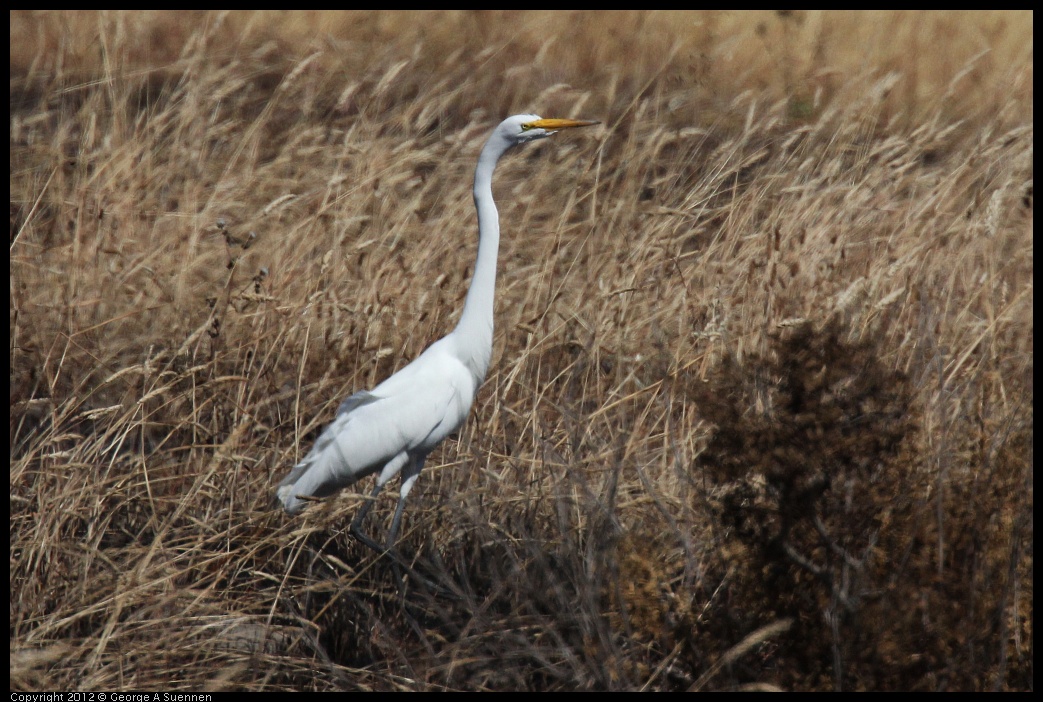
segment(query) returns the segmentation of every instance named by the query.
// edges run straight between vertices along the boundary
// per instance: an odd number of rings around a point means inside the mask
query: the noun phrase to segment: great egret
[[[309,453],[277,487],[277,495],[287,513],[294,514],[303,509],[307,498],[326,497],[379,470],[374,489],[351,524],[352,535],[377,552],[390,551],[396,539],[406,498],[418,477],[429,451],[463,423],[490,365],[493,336],[493,308],[500,223],[491,188],[493,172],[500,158],[511,148],[550,136],[559,130],[592,125],[599,122],[563,119],[546,119],[530,114],[509,116],[493,132],[480,153],[474,177],[473,194],[478,217],[479,243],[474,272],[459,322],[450,333],[427,348],[419,357],[371,390],[354,393],[341,404],[333,421],[322,433]],[[361,532],[361,524],[385,484],[400,472],[402,477],[400,496],[384,548]]]

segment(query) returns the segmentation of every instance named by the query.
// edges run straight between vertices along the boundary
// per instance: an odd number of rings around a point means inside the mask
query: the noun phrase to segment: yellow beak
[[[548,119],[540,119],[523,125],[524,129],[540,128],[548,131],[579,127],[589,126],[601,123],[596,121],[547,118]]]

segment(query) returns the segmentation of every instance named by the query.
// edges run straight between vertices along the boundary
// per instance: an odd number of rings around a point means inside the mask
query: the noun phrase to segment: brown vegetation
[[[11,532],[11,688],[21,690],[845,689],[1024,690],[1032,689],[1032,15],[1024,13],[514,13],[11,13]],[[470,178],[480,142],[503,116],[522,111],[603,121],[581,137],[551,140],[505,159],[494,184],[503,223],[494,365],[466,427],[432,454],[408,505],[400,547],[414,560],[403,600],[391,567],[345,533],[369,481],[291,519],[273,507],[273,487],[307,449],[344,396],[382,380],[450,329],[462,304],[476,245]],[[375,531],[391,517],[393,490],[370,515]]]

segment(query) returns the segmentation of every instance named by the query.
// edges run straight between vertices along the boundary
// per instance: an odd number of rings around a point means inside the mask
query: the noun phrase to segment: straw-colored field
[[[209,13],[44,13],[11,12],[10,231],[11,438],[10,611],[12,690],[129,690],[1028,690],[1032,689],[1033,17],[1031,13]],[[390,561],[359,545],[346,531],[372,478],[290,518],[273,505],[274,486],[309,449],[344,397],[388,377],[455,325],[477,252],[471,177],[481,143],[502,118],[518,111],[602,121],[507,155],[493,182],[502,224],[493,366],[465,426],[432,453],[407,506],[400,549],[413,566],[399,582]],[[397,481],[371,512],[367,531],[382,539],[395,506]]]

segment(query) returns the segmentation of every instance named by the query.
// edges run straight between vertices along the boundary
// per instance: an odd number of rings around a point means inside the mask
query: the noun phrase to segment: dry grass
[[[779,689],[1032,689],[1032,14],[1020,14],[396,13],[13,13],[11,17],[11,687],[18,690]],[[468,424],[431,456],[407,510],[403,547],[426,580],[408,579],[409,602],[400,599],[391,568],[344,533],[368,482],[292,519],[271,507],[273,486],[306,449],[344,395],[378,382],[451,328],[462,302],[476,245],[469,180],[479,145],[501,116],[519,111],[602,120],[605,126],[532,147],[501,164],[495,185],[503,223],[494,365]],[[393,491],[374,511],[375,522],[390,517]]]

